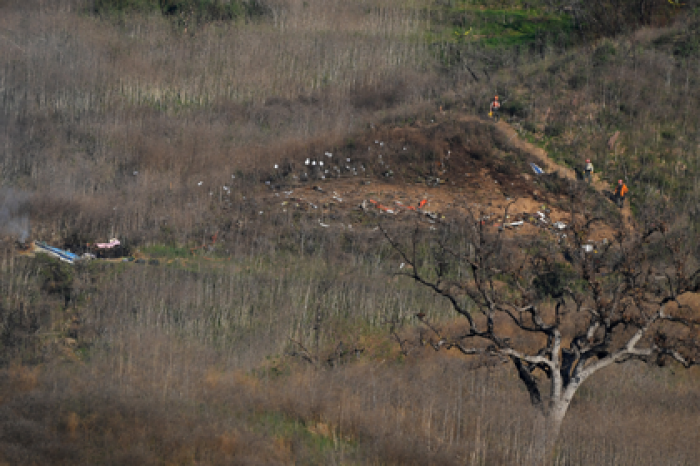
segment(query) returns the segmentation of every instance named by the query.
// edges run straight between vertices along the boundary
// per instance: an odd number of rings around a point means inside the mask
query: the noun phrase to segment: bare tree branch
[[[677,299],[684,294],[700,290],[700,267],[688,258],[687,246],[694,243],[670,226],[663,224],[639,233],[626,231],[621,224],[612,241],[597,245],[595,253],[585,252],[581,246],[589,228],[601,219],[583,213],[584,222],[576,221],[577,213],[573,206],[566,240],[557,236],[514,237],[483,222],[483,212],[472,212],[464,223],[445,223],[434,237],[427,233],[419,246],[419,226],[412,232],[408,249],[382,228],[385,238],[411,268],[405,275],[448,300],[456,313],[466,319],[468,331],[452,336],[422,315],[419,319],[431,336],[425,342],[436,351],[455,349],[472,357],[497,356],[511,362],[530,396],[532,404],[542,410],[556,433],[574,395],[583,382],[602,368],[634,360],[661,364],[667,358],[686,368],[696,364],[700,323],[697,310],[682,306]],[[692,337],[682,338],[673,328],[683,329]],[[456,278],[451,271],[458,268],[467,272]],[[665,284],[657,282],[658,275],[663,275]],[[542,383],[551,384],[548,391],[543,390]],[[668,312],[674,303],[679,311]],[[405,342],[395,336],[402,349]],[[468,298],[472,307],[461,304]]]

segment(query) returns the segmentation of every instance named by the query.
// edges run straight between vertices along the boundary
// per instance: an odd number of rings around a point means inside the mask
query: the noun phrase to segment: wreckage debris
[[[112,249],[116,247],[121,245],[121,242],[116,238],[111,238],[108,243],[95,243],[94,246],[95,247],[99,249]],[[89,243],[88,246],[90,246]]]
[[[380,210],[390,214],[394,214],[397,213],[393,210],[388,208],[389,207],[384,206],[376,201],[371,199],[368,201],[373,204]]]
[[[530,163],[530,165],[535,174],[540,175],[544,174],[545,173],[544,170],[534,163]]]
[[[80,256],[69,251],[64,250],[50,246],[46,243],[42,241],[38,241],[34,243],[33,252],[38,253],[43,253],[67,263],[72,264],[82,259]]]

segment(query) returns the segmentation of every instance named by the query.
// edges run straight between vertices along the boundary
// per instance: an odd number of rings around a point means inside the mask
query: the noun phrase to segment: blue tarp
[[[35,244],[36,248],[53,256],[61,260],[72,264],[81,258],[77,255],[68,251],[53,247],[43,242],[36,242]]]
[[[534,172],[538,175],[544,174],[544,172],[542,168],[541,168],[537,165],[533,163],[530,163],[530,165]]]

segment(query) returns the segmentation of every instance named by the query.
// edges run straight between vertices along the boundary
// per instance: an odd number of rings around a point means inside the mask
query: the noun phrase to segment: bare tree
[[[649,0],[545,0],[546,6],[552,11],[569,13],[577,26],[595,34],[608,35],[615,35],[644,26],[664,24],[680,11],[685,4],[671,0],[665,2]]]
[[[425,327],[421,341],[437,350],[457,350],[466,355],[497,357],[512,364],[530,396],[530,401],[541,413],[545,421],[542,445],[543,453],[552,452],[564,418],[576,392],[589,377],[604,368],[634,360],[657,364],[673,360],[686,368],[696,364],[698,323],[694,318],[694,311],[678,301],[682,295],[698,291],[700,270],[696,257],[697,231],[678,220],[674,225],[649,221],[633,230],[623,225],[616,227],[614,238],[597,244],[586,240],[598,220],[582,214],[576,216],[572,210],[571,219],[565,230],[543,228],[538,234],[528,236],[486,224],[476,212],[462,224],[445,224],[436,234],[417,227],[409,241],[400,242],[385,231],[386,238],[409,266],[404,274],[448,300],[456,312],[466,320],[465,330],[458,334],[444,332],[421,312],[416,315]]]

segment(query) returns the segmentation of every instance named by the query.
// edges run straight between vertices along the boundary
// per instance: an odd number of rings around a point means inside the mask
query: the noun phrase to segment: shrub
[[[527,118],[529,114],[528,104],[524,101],[519,99],[514,99],[506,102],[502,105],[502,110],[510,115],[510,116],[520,118]]]
[[[601,46],[597,48],[593,54],[593,66],[600,66],[605,64],[611,61],[616,54],[616,50],[614,46],[611,42],[604,42]]]
[[[533,121],[527,120],[522,123],[522,126],[524,130],[531,133],[535,133],[537,131],[537,127]]]
[[[136,12],[141,13],[154,13],[159,10],[159,2],[155,0],[95,0],[92,6],[92,11],[97,14],[128,13]]]
[[[580,89],[584,87],[588,79],[583,74],[575,73],[569,77],[568,82],[569,87],[574,90]]]
[[[538,276],[533,283],[533,287],[541,299],[548,297],[557,299],[562,297],[566,286],[568,286],[573,278],[573,274],[562,264],[556,264],[553,270]]]
[[[589,0],[581,4],[582,8],[579,17],[581,21],[581,29],[588,34],[595,36],[613,36],[632,31],[644,26],[664,26],[670,23],[673,18],[677,13],[667,2],[650,2],[646,0],[614,0],[610,1],[596,0]]]
[[[548,174],[542,175],[539,177],[546,190],[556,195],[564,195],[568,193],[568,188],[566,184],[566,180],[560,177],[555,173]]]
[[[159,13],[165,16],[181,20],[193,21],[197,23],[204,23],[214,21],[229,21],[245,17],[246,18],[262,17],[269,13],[269,9],[259,0],[232,0],[228,2],[223,2],[215,0],[95,0],[92,7],[92,12],[99,15],[108,15],[118,13],[135,13],[146,14]]]
[[[546,125],[545,128],[544,132],[546,136],[551,137],[555,137],[560,136],[564,131],[564,125],[558,122],[554,122],[554,123]]]

